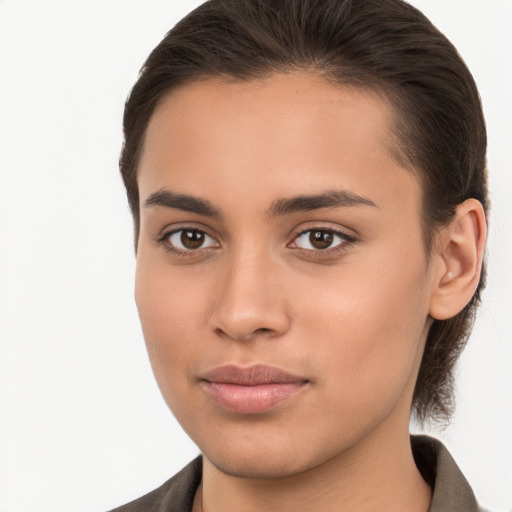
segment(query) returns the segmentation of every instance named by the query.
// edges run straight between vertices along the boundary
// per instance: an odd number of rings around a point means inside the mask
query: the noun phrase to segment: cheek
[[[196,347],[194,341],[201,337],[201,332],[206,326],[208,316],[204,294],[192,286],[193,280],[180,277],[180,273],[171,273],[166,265],[152,264],[139,255],[137,265],[135,288],[135,298],[150,360],[155,376],[166,400],[173,399],[164,391],[179,384],[178,376],[183,376],[184,371],[190,374],[190,365],[193,364]]]
[[[424,267],[416,263],[415,268],[380,262],[377,266],[361,264],[361,268],[351,267],[350,272],[319,287],[314,299],[303,305],[303,314],[300,320],[302,328],[307,334],[306,338],[316,340],[314,344],[314,357],[333,406],[339,405],[341,394],[346,398],[344,404],[352,415],[361,410],[389,405],[398,400],[410,380],[415,378],[415,372],[420,359],[426,332],[427,311],[426,276]]]

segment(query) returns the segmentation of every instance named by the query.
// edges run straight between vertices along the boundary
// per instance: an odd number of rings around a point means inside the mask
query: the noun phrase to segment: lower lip
[[[204,381],[204,388],[217,405],[229,412],[244,414],[256,414],[265,412],[292,398],[301,392],[306,386],[306,382],[276,383],[272,383],[257,385],[242,385]]]

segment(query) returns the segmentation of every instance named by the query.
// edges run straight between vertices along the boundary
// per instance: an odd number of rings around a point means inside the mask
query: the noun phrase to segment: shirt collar
[[[429,512],[482,512],[477,502],[470,486],[449,452],[439,440],[426,436],[411,436],[412,448],[416,463],[423,476],[433,487],[433,495]]]

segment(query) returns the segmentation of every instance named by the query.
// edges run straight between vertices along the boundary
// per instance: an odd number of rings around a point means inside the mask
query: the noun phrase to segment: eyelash
[[[181,249],[174,247],[170,244],[170,238],[172,235],[186,231],[189,231],[201,234],[215,240],[206,230],[198,228],[192,227],[183,226],[166,232],[162,234],[162,236],[157,239],[157,242],[167,251],[178,257],[192,257],[196,255],[200,251],[208,251],[217,248],[215,247],[208,247],[204,248],[200,247],[194,250],[189,250]]]
[[[319,232],[328,233],[333,236],[341,239],[341,242],[333,247],[328,247],[324,249],[306,249],[298,247],[294,249],[306,253],[310,256],[316,257],[320,257],[328,255],[334,255],[344,251],[351,245],[356,242],[356,238],[341,230],[330,227],[315,226],[315,227],[304,229],[294,235],[291,244],[295,243],[302,236],[309,233]]]
[[[316,227],[304,229],[294,234],[292,241],[286,246],[308,254],[308,256],[319,257],[336,254],[345,250],[356,241],[355,237],[343,231],[329,227],[314,226]],[[168,231],[158,238],[157,241],[165,250],[179,257],[192,257],[196,255],[201,251],[210,251],[218,247],[201,247],[191,250],[180,249],[172,246],[169,242],[171,236],[184,231],[191,231],[208,237],[215,240],[208,232],[202,229],[184,226],[179,228]],[[324,249],[306,249],[298,247],[290,247],[294,243],[302,236],[308,233],[314,232],[323,232],[342,239],[342,242],[333,247],[328,247]]]

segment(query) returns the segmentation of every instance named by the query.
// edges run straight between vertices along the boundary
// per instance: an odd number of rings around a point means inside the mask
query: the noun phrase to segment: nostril
[[[264,334],[272,331],[271,329],[267,328],[259,328],[254,331],[254,334]]]
[[[209,327],[216,337],[241,341],[247,341],[258,339],[270,339],[282,335],[288,330],[290,319],[284,306],[276,298],[276,304],[270,305],[266,302],[247,295],[243,296],[239,293],[232,293],[230,297],[228,292],[212,309],[208,322]]]
[[[268,334],[273,334],[274,330],[270,328],[260,328],[253,330],[249,332],[238,333],[234,332],[228,332],[221,328],[216,328],[214,332],[217,336],[222,337],[228,337],[234,339],[238,339],[244,341],[248,341],[249,339],[256,338],[259,336],[264,336]]]

